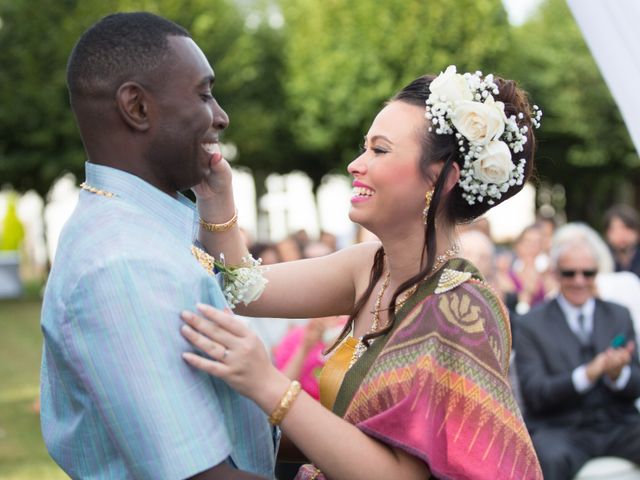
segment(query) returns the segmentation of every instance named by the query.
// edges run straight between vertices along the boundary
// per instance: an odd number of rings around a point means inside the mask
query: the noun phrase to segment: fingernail
[[[197,303],[196,306],[197,309],[202,312],[206,312],[212,310],[212,306],[211,308],[209,305],[201,303]]]
[[[193,314],[189,311],[185,310],[181,312],[181,318],[188,320],[192,318],[193,316]]]
[[[187,325],[183,325],[181,328],[181,332],[186,333],[190,330],[190,327]]]

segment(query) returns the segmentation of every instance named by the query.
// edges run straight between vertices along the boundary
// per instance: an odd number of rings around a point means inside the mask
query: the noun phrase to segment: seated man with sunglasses
[[[595,298],[595,282],[601,251],[592,239],[579,234],[567,235],[560,229],[554,237],[550,258],[559,284],[558,296],[532,310],[518,321],[514,342],[516,368],[523,401],[525,418],[546,480],[568,480],[591,458],[602,456],[617,456],[640,464],[640,414],[633,403],[640,394],[640,366],[634,340],[635,334],[629,312],[625,307]]]

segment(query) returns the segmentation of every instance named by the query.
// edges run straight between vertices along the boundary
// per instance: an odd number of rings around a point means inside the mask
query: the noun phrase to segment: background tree
[[[564,0],[546,0],[532,19],[513,31],[512,53],[506,57],[514,78],[519,78],[544,111],[543,126],[539,132],[538,170],[541,178],[564,186],[566,193],[566,211],[569,220],[584,220],[596,226],[600,225],[602,213],[612,203],[620,201],[634,202],[633,193],[640,179],[638,168],[640,161],[615,103]]]
[[[0,183],[12,183],[20,191],[35,188],[41,195],[47,192],[53,180],[65,171],[71,171],[82,179],[85,156],[69,105],[66,87],[66,61],[73,46],[82,32],[101,17],[113,11],[145,10],[155,12],[172,19],[189,29],[212,63],[218,79],[213,92],[233,120],[225,140],[243,145],[240,157],[245,163],[281,167],[282,154],[277,147],[287,137],[287,130],[283,128],[279,74],[280,37],[277,29],[262,27],[251,29],[246,27],[246,14],[234,0],[159,0],[153,1],[41,0],[36,8],[27,0],[0,0],[0,156]],[[258,3],[252,8],[258,12],[261,7]]]
[[[431,2],[426,7],[423,0],[388,0],[383,3],[373,0],[298,0],[294,2],[282,1],[281,6],[285,16],[285,88],[295,142],[306,155],[307,163],[299,166],[317,182],[322,174],[337,167],[344,172],[344,165],[355,156],[358,144],[377,111],[389,96],[421,73],[437,73],[454,61],[462,71],[482,65],[489,70],[495,69],[508,47],[510,31],[506,13],[500,0],[459,0],[455,2]]]

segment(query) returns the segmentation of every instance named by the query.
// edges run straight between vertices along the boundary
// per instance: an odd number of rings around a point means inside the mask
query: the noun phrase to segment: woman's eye
[[[384,154],[389,153],[385,150],[377,147],[375,147],[371,150],[373,150],[375,154]]]

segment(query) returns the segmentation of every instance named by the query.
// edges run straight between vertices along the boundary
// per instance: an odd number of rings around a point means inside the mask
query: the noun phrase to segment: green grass
[[[33,407],[39,393],[39,373],[42,343],[42,338],[39,323],[41,304],[36,292],[39,288],[28,288],[25,300],[0,301],[0,480],[55,480],[68,478],[51,459],[46,450],[40,432],[39,417]]]

